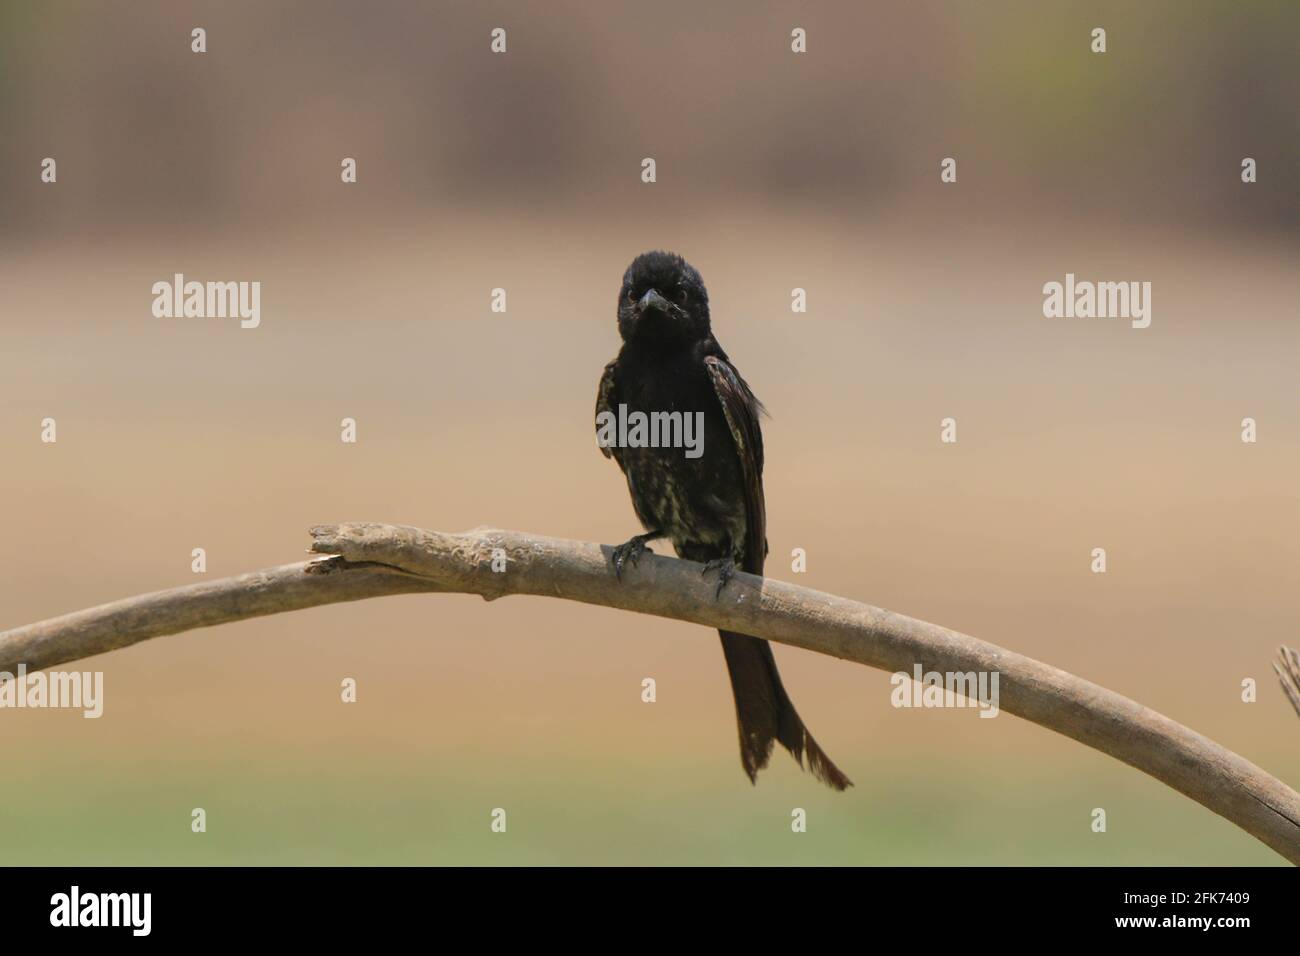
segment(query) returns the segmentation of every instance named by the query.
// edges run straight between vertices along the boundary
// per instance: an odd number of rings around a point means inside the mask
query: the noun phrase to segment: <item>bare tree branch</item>
[[[456,535],[382,524],[347,524],[312,528],[313,551],[329,557],[129,598],[0,633],[0,671],[44,668],[130,645],[151,637],[312,606],[410,592],[475,593],[489,600],[512,594],[549,596],[660,616],[748,634],[890,671],[911,673],[914,663],[937,672],[999,672],[1001,708],[1137,767],[1231,821],[1291,861],[1300,864],[1300,794],[1245,759],[1180,724],[1125,697],[1046,664],[952,630],[850,600],[739,572],[718,600],[698,564],[648,554],[618,583],[610,570],[609,547],[487,528]],[[505,561],[503,572],[493,571],[494,556]]]

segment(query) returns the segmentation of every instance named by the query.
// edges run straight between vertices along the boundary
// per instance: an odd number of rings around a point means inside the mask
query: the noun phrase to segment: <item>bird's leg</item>
[[[621,581],[621,574],[624,566],[629,560],[633,567],[637,565],[639,557],[647,550],[646,543],[664,536],[661,531],[652,531],[644,534],[635,536],[625,543],[612,549],[612,557],[616,578]]]
[[[724,587],[735,575],[736,565],[732,557],[709,560],[703,568],[702,576],[713,570],[718,571],[718,583],[715,595],[716,601]]]

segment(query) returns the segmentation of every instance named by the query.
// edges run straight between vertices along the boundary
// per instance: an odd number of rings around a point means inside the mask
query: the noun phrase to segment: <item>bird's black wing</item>
[[[595,410],[596,422],[596,430],[599,435],[600,429],[599,418],[604,411],[616,417],[617,395],[617,383],[616,376],[618,362],[614,360],[607,364],[604,369],[599,384]],[[623,465],[620,450],[616,443],[609,446],[600,446],[600,450],[605,457],[613,457],[622,469]]]
[[[762,481],[764,457],[759,418],[764,408],[734,367],[722,356],[706,356],[704,362],[731,433],[741,467],[746,517],[746,531],[743,570],[755,574],[762,574],[764,561],[767,554],[765,503]]]

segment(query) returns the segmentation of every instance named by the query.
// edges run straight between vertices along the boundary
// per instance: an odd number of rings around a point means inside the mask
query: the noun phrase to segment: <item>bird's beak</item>
[[[656,289],[651,289],[644,294],[637,304],[638,314],[643,314],[652,309],[666,314],[671,311],[671,304]]]

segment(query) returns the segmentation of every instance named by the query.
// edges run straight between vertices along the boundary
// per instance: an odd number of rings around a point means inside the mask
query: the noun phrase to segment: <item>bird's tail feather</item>
[[[770,644],[764,640],[728,631],[719,631],[735,698],[742,765],[751,782],[756,782],[757,771],[767,766],[775,741],[781,743],[803,767],[807,755],[807,768],[814,777],[839,792],[853,785],[821,749],[803,724],[782,685]]]

